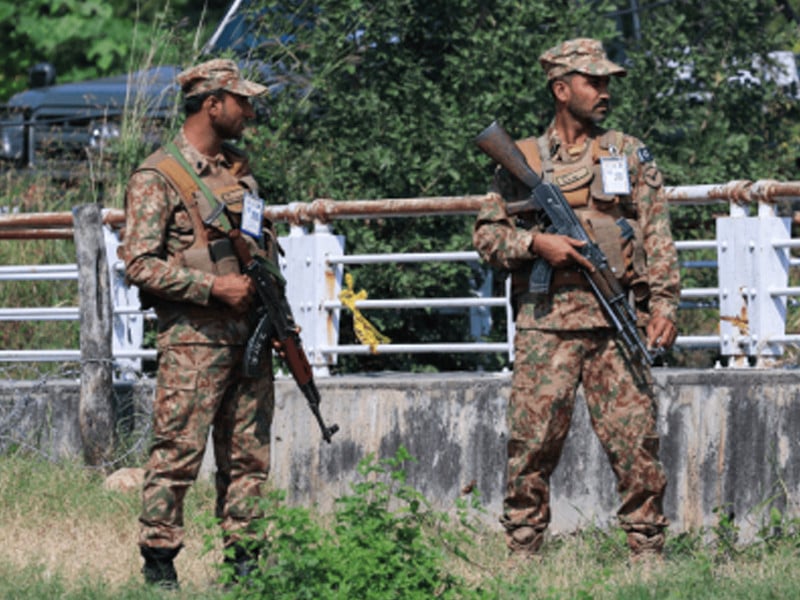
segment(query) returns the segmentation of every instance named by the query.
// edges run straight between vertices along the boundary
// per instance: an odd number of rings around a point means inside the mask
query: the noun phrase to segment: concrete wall
[[[474,481],[486,509],[486,522],[496,526],[502,503],[505,469],[505,411],[510,385],[510,374],[453,373],[432,375],[380,374],[317,379],[325,421],[341,426],[330,445],[324,443],[303,397],[290,380],[277,381],[278,404],[273,429],[272,477],[275,485],[286,490],[291,501],[331,510],[334,498],[349,492],[358,462],[370,452],[380,457],[392,457],[402,443],[417,460],[406,468],[410,483],[426,495],[438,509],[450,510],[463,488]],[[800,514],[800,370],[724,370],[702,371],[657,369],[655,374],[659,399],[659,426],[662,437],[662,457],[669,479],[665,508],[674,532],[714,525],[718,519],[717,508],[733,515],[745,539],[751,539],[768,517],[770,505],[793,517]],[[613,520],[618,501],[614,478],[605,456],[590,426],[586,408],[581,396],[561,462],[553,477],[553,532],[570,531],[590,523],[602,526]],[[80,456],[76,381],[45,384],[0,384],[0,449],[7,446],[10,425],[15,435],[25,435],[25,442],[53,454]],[[132,429],[141,428],[142,413],[152,394],[151,382],[137,385],[132,401],[129,389],[118,394],[121,411],[130,421]]]

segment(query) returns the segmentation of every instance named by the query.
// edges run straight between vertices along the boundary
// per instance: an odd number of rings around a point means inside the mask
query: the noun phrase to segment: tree
[[[336,200],[483,193],[490,178],[491,164],[473,145],[472,138],[495,117],[516,135],[538,134],[552,117],[552,106],[537,59],[543,50],[564,39],[579,36],[598,37],[631,71],[627,78],[614,84],[616,111],[608,123],[649,141],[671,185],[789,174],[795,158],[784,151],[798,138],[789,126],[797,106],[768,82],[741,85],[730,80],[737,70],[785,44],[789,30],[774,0],[747,0],[732,4],[724,0],[645,2],[478,0],[392,0],[388,2],[323,0],[318,2],[256,2],[253,8],[262,27],[257,55],[278,70],[287,85],[268,101],[269,118],[256,137],[255,164],[269,200],[278,203],[328,197]],[[469,249],[472,220],[451,218],[338,223],[334,227],[347,235],[349,252],[458,250]],[[466,295],[482,274],[467,267],[354,269],[357,286],[366,288],[372,297],[398,297]],[[371,312],[370,317],[395,341],[435,339],[452,341],[453,317],[420,310],[403,313]],[[344,360],[344,368],[475,368],[477,359],[458,357],[389,357]],[[768,26],[775,31],[768,39],[758,34]],[[629,27],[634,6],[639,28]]]
[[[380,2],[358,0],[354,2],[264,2],[256,12],[263,26],[260,58],[286,69],[288,85],[269,100],[270,120],[260,131],[255,163],[270,202],[284,202],[327,197],[340,199],[434,196],[485,192],[492,168],[471,140],[496,117],[520,132],[535,130],[546,122],[550,104],[537,61],[539,51],[564,37],[590,33],[613,35],[613,23],[586,4],[571,7],[540,1],[411,0]],[[377,219],[367,223],[336,223],[335,228],[347,236],[348,252],[462,250],[471,248],[472,218]],[[394,266],[390,268],[363,267],[353,270],[357,287],[364,287],[374,297],[465,296],[481,280],[482,272],[468,266]],[[395,342],[428,341],[468,341],[468,312],[410,311],[371,311],[368,316]],[[452,355],[405,357],[393,355],[340,360],[346,369],[473,368],[486,358]],[[348,341],[349,326],[345,319],[342,333]]]
[[[190,43],[197,27],[207,28],[218,21],[229,0],[207,0],[197,3],[190,0],[117,0],[111,3],[100,0],[27,0],[23,3],[10,0],[0,0],[0,38],[6,67],[0,75],[0,98],[5,99],[28,86],[27,72],[31,67],[40,62],[49,62],[54,65],[59,81],[68,82],[127,72],[135,43],[138,24],[148,24],[160,20],[174,24],[176,32],[184,31],[178,38]],[[176,47],[175,57],[181,55]]]

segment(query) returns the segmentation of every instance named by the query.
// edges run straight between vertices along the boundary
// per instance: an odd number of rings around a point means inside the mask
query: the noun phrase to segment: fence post
[[[328,376],[330,364],[335,364],[336,356],[322,352],[323,347],[337,345],[339,334],[339,311],[328,311],[323,305],[325,301],[337,300],[341,289],[343,270],[342,265],[331,266],[328,257],[341,257],[344,253],[344,236],[334,235],[328,225],[317,222],[311,235],[303,227],[292,225],[289,236],[281,237],[279,241],[286,254],[280,258],[280,266],[287,280],[287,299],[292,309],[295,320],[301,328],[301,338],[315,375]]]
[[[116,423],[112,392],[111,303],[109,287],[109,274],[105,252],[105,243],[102,230],[101,208],[97,203],[73,207],[74,237],[76,249],[78,276],[80,323],[81,381],[79,405],[79,422],[85,462],[90,465],[99,466],[109,461],[115,446],[115,427]]]
[[[789,220],[775,216],[773,208],[761,203],[758,216],[752,217],[743,212],[731,210],[731,217],[718,217],[716,226],[718,247],[721,355],[729,357],[729,366],[757,366],[764,361],[780,356],[782,352],[782,344],[771,340],[782,339],[785,333],[786,309],[785,297],[771,295],[770,288],[785,287],[788,281],[789,257],[786,248],[776,248],[776,242],[785,242],[791,238]]]
[[[777,288],[786,288],[788,284],[790,259],[788,248],[782,246],[791,240],[791,219],[787,217],[778,217],[773,204],[766,202],[759,202],[758,211],[758,230],[757,234],[758,246],[755,257],[756,265],[754,271],[756,278],[754,282],[755,292],[750,318],[751,326],[751,343],[753,347],[753,354],[757,356],[758,366],[762,366],[778,357],[782,356],[784,347],[782,341],[786,332],[787,306],[786,295],[772,295],[771,290]]]
[[[134,381],[142,370],[142,362],[141,358],[120,357],[120,353],[140,351],[143,347],[144,333],[144,316],[141,311],[138,289],[134,286],[128,286],[125,281],[124,263],[118,256],[118,248],[122,245],[119,237],[109,226],[103,226],[103,232],[110,279],[110,291],[112,299],[112,349],[114,358],[114,377],[124,381]]]

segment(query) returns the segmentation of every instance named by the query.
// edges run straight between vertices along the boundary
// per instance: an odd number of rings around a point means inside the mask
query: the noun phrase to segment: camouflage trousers
[[[549,480],[558,463],[572,418],[577,387],[582,382],[592,425],[609,459],[616,477],[622,502],[617,514],[620,524],[628,533],[639,532],[647,536],[661,535],[668,522],[663,515],[662,502],[667,480],[658,458],[659,443],[656,419],[656,402],[649,373],[647,385],[637,386],[617,347],[612,330],[551,331],[518,329],[515,340],[515,360],[508,416],[509,433],[507,486],[502,522],[510,536],[519,527],[530,527],[543,533],[551,519]]]
[[[254,503],[267,479],[270,465],[270,429],[274,408],[274,389],[270,362],[265,360],[263,376],[256,379],[242,377],[243,346],[176,345],[160,349],[157,388],[153,412],[154,439],[145,475],[139,544],[143,546],[176,549],[182,547],[184,536],[183,507],[186,491],[197,478],[211,427],[216,464],[217,516],[220,520],[228,544],[241,539],[248,524],[260,515]]]

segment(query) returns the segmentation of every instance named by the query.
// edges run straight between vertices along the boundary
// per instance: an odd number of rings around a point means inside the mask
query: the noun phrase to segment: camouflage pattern
[[[235,61],[228,59],[214,59],[187,69],[178,74],[177,81],[181,87],[184,97],[188,97],[220,89],[242,96],[249,97],[259,96],[267,93],[269,89],[260,84],[242,78],[237,65]]]
[[[239,541],[251,520],[260,516],[253,501],[260,497],[268,476],[270,464],[270,429],[274,407],[274,395],[270,361],[264,361],[262,377],[255,379],[241,377],[244,347],[180,344],[163,347],[159,344],[157,389],[154,404],[153,424],[154,436],[144,481],[139,544],[148,547],[181,548],[184,538],[183,505],[186,492],[198,475],[211,426],[216,466],[216,517],[220,519],[227,544]]]
[[[628,532],[631,550],[663,547],[663,529],[668,525],[661,508],[666,479],[658,458],[657,409],[651,383],[638,387],[616,344],[616,336],[593,293],[584,284],[559,287],[539,296],[520,289],[515,301],[516,317],[515,360],[508,416],[509,435],[507,488],[502,521],[507,531],[507,544],[512,551],[521,552],[516,530],[529,527],[542,534],[551,520],[549,480],[558,462],[572,416],[577,386],[582,383],[593,426],[609,458],[617,480],[622,502],[617,514],[622,527]],[[639,327],[644,327],[651,316],[657,315],[675,321],[680,286],[677,256],[672,238],[660,171],[644,145],[634,137],[623,136],[619,153],[627,158],[632,194],[623,200],[634,207],[647,257],[646,275],[651,294],[637,305]],[[477,218],[472,239],[483,260],[500,270],[523,274],[525,283],[535,256],[531,249],[533,238],[544,230],[545,224],[535,212],[513,219],[506,212],[505,201],[524,198],[529,192],[508,179],[507,174],[500,170]],[[571,159],[552,123],[543,137],[555,165]],[[590,135],[587,145],[606,131],[598,127]],[[537,547],[541,536],[530,536]]]
[[[546,51],[540,56],[539,61],[546,73],[549,81],[572,72],[579,72],[587,75],[624,77],[627,73],[625,69],[609,60],[600,41],[588,38],[579,38],[566,41]]]
[[[621,525],[627,530],[655,534],[668,524],[661,511],[666,479],[657,457],[659,444],[656,426],[656,404],[652,388],[638,389],[617,347],[615,334],[608,327],[593,330],[568,331],[518,330],[515,340],[515,359],[508,417],[509,436],[507,489],[504,504],[503,524],[512,532],[518,527],[529,526],[541,532],[548,526],[551,516],[549,489],[550,477],[557,465],[571,423],[577,385],[582,382],[592,425],[605,450],[617,479],[622,502],[617,514]]]
[[[637,219],[643,235],[643,244],[647,259],[647,275],[650,295],[647,304],[638,306],[639,326],[645,327],[651,316],[660,316],[676,322],[680,285],[677,255],[671,233],[668,206],[663,193],[663,177],[643,143],[634,137],[625,135],[618,151],[627,158],[631,187],[631,197],[625,201],[636,207]],[[535,256],[531,250],[532,238],[544,229],[545,224],[537,221],[537,215],[525,215],[530,219],[528,228],[518,227],[516,221],[506,214],[504,199],[515,200],[525,197],[526,191],[509,180],[501,169],[497,175],[493,188],[477,217],[472,240],[482,258],[497,269],[513,272],[530,269]],[[555,290],[550,294],[522,297],[518,306],[517,327],[559,330],[585,329],[608,326],[608,322],[595,296],[589,289],[573,286]],[[544,134],[554,163],[571,160],[560,140],[553,123]],[[587,142],[606,133],[604,129],[597,127]]]
[[[270,432],[274,403],[271,357],[264,356],[260,378],[248,379],[242,375],[243,348],[254,325],[251,315],[238,315],[210,298],[214,275],[184,266],[177,258],[194,241],[191,220],[179,194],[154,167],[150,158],[131,176],[126,193],[126,225],[122,247],[127,279],[152,301],[158,317],[158,364],[157,389],[154,404],[154,439],[145,475],[139,544],[155,548],[180,548],[183,541],[183,503],[186,491],[198,474],[211,426],[217,467],[217,511],[229,542],[235,541],[254,515],[250,500],[260,494],[269,472]],[[180,132],[174,141],[188,162],[212,190],[228,189],[230,205],[236,205],[236,194],[229,191],[239,185],[238,198],[255,183],[240,153],[226,146],[220,155],[209,159],[195,150]],[[274,250],[249,238],[252,252],[274,259]],[[228,216],[236,227],[238,215],[229,209]],[[263,240],[274,239],[274,234],[261,236]]]

